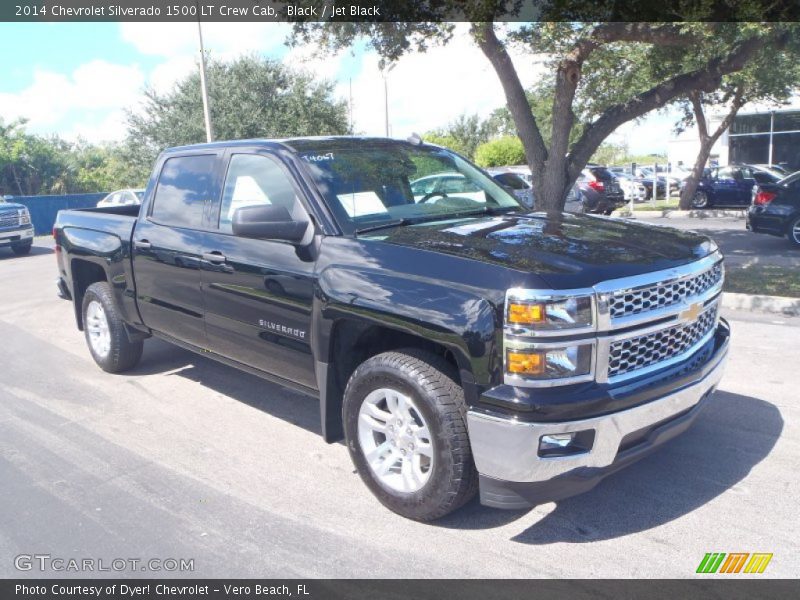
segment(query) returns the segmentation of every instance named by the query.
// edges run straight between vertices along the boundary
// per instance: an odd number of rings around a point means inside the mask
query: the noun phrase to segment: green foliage
[[[479,166],[488,167],[514,165],[526,164],[525,153],[521,142],[519,138],[515,136],[504,136],[479,145],[475,153],[475,161]]]
[[[484,121],[477,115],[461,115],[444,128],[426,133],[423,137],[424,141],[444,146],[455,151],[470,159],[474,159],[475,151],[479,145],[488,141],[494,132],[489,121]]]
[[[308,74],[290,69],[278,61],[252,55],[225,62],[210,60],[207,65],[208,87],[215,138],[220,140],[344,134],[348,133],[347,103],[333,99],[333,83],[326,81],[316,81]],[[180,81],[168,93],[159,93],[152,89],[145,90],[145,102],[140,110],[132,110],[128,112],[129,140],[132,160],[149,168],[158,153],[167,147],[204,142],[206,138],[199,75],[195,72]]]
[[[81,141],[70,143],[56,136],[38,136],[25,132],[25,121],[16,121],[6,125],[0,119],[0,195],[28,195],[100,192],[129,187],[142,187],[148,175],[135,172],[125,154],[123,145],[94,145]]]

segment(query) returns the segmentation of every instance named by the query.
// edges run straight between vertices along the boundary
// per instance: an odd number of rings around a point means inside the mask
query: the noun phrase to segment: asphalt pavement
[[[649,223],[686,230],[696,230],[712,237],[720,247],[724,254],[728,265],[737,266],[769,265],[800,268],[800,249],[792,247],[786,238],[750,232],[746,229],[744,211],[737,215],[721,216],[706,216],[700,211],[693,211],[696,216],[664,217],[661,211],[636,211],[633,218]]]
[[[729,313],[733,334],[729,365],[719,390],[692,429],[646,459],[612,477],[587,494],[527,511],[498,511],[474,503],[433,525],[410,522],[384,509],[362,485],[342,444],[327,445],[320,439],[317,402],[163,342],[148,340],[141,364],[131,373],[111,376],[96,367],[75,324],[71,304],[55,297],[55,260],[49,247],[38,242],[31,256],[15,257],[0,249],[0,504],[0,577],[85,576],[93,573],[17,570],[14,557],[37,554],[76,560],[192,559],[194,571],[146,572],[139,567],[96,575],[234,577],[691,577],[706,552],[773,552],[765,576],[800,577],[797,458],[800,454],[800,412],[798,385],[800,319]]]

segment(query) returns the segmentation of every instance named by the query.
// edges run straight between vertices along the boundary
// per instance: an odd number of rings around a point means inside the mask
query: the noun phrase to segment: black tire
[[[471,452],[466,423],[466,408],[461,387],[456,383],[452,366],[436,355],[414,349],[408,349],[374,356],[360,365],[350,377],[344,394],[343,413],[346,441],[352,460],[362,480],[383,505],[402,516],[419,521],[435,520],[461,507],[473,497],[477,491],[478,479]],[[382,483],[367,462],[359,441],[358,430],[359,411],[369,392],[388,386],[411,398],[428,424],[434,460],[428,480],[417,492],[405,493],[389,488]]]
[[[32,246],[32,240],[28,242],[21,244],[16,244],[11,246],[12,251],[15,255],[20,256],[29,254],[31,250]]]
[[[110,286],[107,282],[97,282],[88,287],[83,297],[82,308],[85,338],[91,354],[96,363],[105,371],[111,373],[119,373],[133,368],[141,358],[143,347],[143,341],[130,341],[115,303]],[[87,309],[93,301],[99,302],[103,309],[107,321],[110,338],[109,350],[105,356],[100,355],[94,348],[90,339],[90,332],[87,323]]]
[[[703,209],[709,207],[709,201],[707,193],[702,191],[696,191],[692,199],[692,207],[696,209]]]
[[[800,215],[791,221],[787,229],[787,238],[792,245],[797,248],[800,248]]]

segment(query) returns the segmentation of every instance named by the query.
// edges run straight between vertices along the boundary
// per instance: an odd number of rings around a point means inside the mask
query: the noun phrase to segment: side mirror
[[[263,239],[278,240],[299,243],[303,238],[308,226],[308,221],[304,220],[300,221],[294,220],[286,206],[258,205],[239,208],[234,213],[232,221],[232,231],[236,236]]]

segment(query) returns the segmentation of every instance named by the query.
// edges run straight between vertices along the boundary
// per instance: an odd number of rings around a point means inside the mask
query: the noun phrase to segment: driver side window
[[[232,222],[235,211],[240,208],[257,205],[272,205],[285,206],[293,216],[301,208],[290,179],[273,159],[263,155],[249,154],[236,154],[231,157],[223,191],[223,195],[219,219],[219,230],[228,233],[232,232]]]

